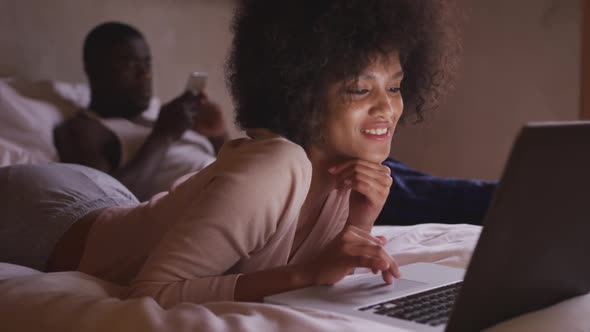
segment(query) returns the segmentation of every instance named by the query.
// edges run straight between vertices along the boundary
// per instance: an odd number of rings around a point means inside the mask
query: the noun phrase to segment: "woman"
[[[202,302],[224,300],[255,301],[269,295],[312,285],[336,283],[357,267],[366,267],[382,274],[384,281],[390,283],[399,273],[396,262],[384,251],[381,240],[370,235],[370,230],[386,199],[392,181],[388,168],[379,164],[389,155],[392,136],[406,102],[406,116],[415,114],[419,120],[422,111],[435,107],[438,94],[445,87],[453,46],[447,18],[448,10],[445,2],[426,0],[247,0],[238,5],[233,25],[235,35],[228,65],[228,79],[236,106],[237,121],[247,132],[249,137],[226,143],[215,162],[200,172],[179,181],[169,192],[163,193],[140,205],[97,209],[70,228],[58,243],[50,261],[57,267],[79,261],[79,270],[113,281],[131,285],[129,297],[152,296],[165,308],[181,302]],[[63,260],[59,252],[71,244],[84,247],[83,256]]]

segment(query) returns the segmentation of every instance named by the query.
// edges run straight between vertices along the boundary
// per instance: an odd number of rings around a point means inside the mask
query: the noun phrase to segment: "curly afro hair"
[[[423,112],[437,108],[440,97],[450,85],[460,48],[452,7],[446,0],[242,0],[237,7],[232,25],[234,37],[226,68],[227,80],[236,108],[236,122],[242,128],[266,128],[307,148],[317,138],[322,117],[321,94],[326,83],[338,80],[353,80],[378,56],[390,57],[393,51],[397,51],[405,74],[401,87],[405,108],[402,119],[412,115],[415,121],[421,121]]]

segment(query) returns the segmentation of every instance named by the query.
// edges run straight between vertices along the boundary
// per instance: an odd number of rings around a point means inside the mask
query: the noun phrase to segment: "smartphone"
[[[186,86],[186,91],[188,91],[195,95],[198,95],[204,90],[208,74],[204,72],[193,72],[189,75]]]

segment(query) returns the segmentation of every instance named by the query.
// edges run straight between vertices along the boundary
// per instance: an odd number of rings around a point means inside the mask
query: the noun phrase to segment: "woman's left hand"
[[[384,204],[389,194],[390,188],[393,182],[390,169],[383,165],[358,159],[353,159],[328,169],[332,175],[336,176],[339,187],[344,188],[348,187],[352,189],[350,197],[348,224],[358,227],[366,231],[370,231]]]

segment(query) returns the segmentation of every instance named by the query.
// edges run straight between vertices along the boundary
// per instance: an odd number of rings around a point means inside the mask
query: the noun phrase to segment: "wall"
[[[461,0],[467,13],[464,61],[454,94],[440,111],[430,115],[424,124],[402,127],[395,139],[394,155],[413,166],[438,175],[465,177],[498,178],[515,135],[522,124],[532,120],[565,120],[578,118],[580,60],[579,56],[580,20],[579,0]],[[71,81],[84,81],[81,60],[81,43],[88,30],[98,23],[107,20],[121,20],[133,24],[145,33],[153,51],[156,91],[163,100],[170,99],[183,88],[188,71],[203,70],[210,72],[208,91],[212,99],[219,101],[228,115],[232,108],[223,79],[223,65],[231,36],[228,28],[234,0],[27,0],[0,0],[0,75],[16,75],[31,78],[50,78]]]
[[[583,16],[582,41],[582,74],[581,85],[582,83],[581,91],[582,95],[581,100],[581,118],[585,120],[590,120],[590,1],[584,0],[582,7]]]
[[[231,37],[229,27],[234,1],[230,0],[56,0],[49,1],[36,0],[0,0],[0,76],[15,76],[33,79],[54,79],[75,82],[86,81],[82,66],[81,51],[83,39],[89,30],[99,23],[109,20],[118,20],[132,24],[144,33],[152,50],[156,94],[165,102],[181,92],[190,71],[206,71],[210,74],[207,88],[210,98],[220,103],[229,116],[232,109],[230,98],[226,92],[223,71],[223,65]]]
[[[513,141],[520,127],[527,121],[556,120],[576,120],[579,114],[580,46],[580,3],[576,0],[462,0],[467,16],[465,27],[464,56],[460,75],[454,92],[440,111],[430,114],[423,124],[402,127],[395,139],[393,155],[413,166],[439,175],[493,179],[499,177]]]

